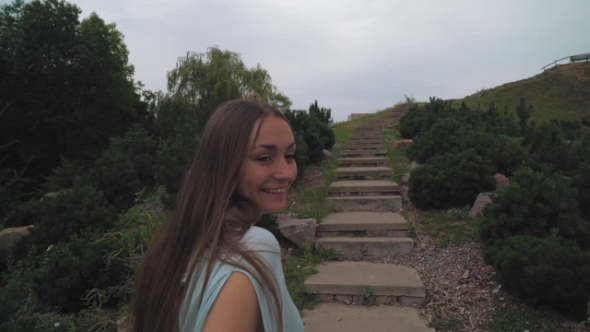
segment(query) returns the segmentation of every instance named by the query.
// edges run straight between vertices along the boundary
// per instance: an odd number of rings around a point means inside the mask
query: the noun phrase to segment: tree
[[[168,73],[168,93],[165,97],[175,103],[184,104],[186,108],[190,109],[191,115],[196,121],[195,132],[200,132],[212,112],[221,104],[226,101],[239,98],[249,98],[264,101],[282,110],[286,110],[291,106],[291,102],[286,96],[279,92],[273,84],[269,73],[259,65],[249,68],[243,63],[238,53],[220,49],[216,47],[211,47],[204,53],[189,52],[186,56],[179,58],[176,67]],[[157,117],[169,121],[174,108],[159,108]]]
[[[322,107],[321,109],[318,105],[317,99],[313,104],[310,105],[309,110],[309,114],[315,117],[321,121],[329,125],[333,124],[333,120],[331,116],[331,109],[329,108],[327,109]]]
[[[121,34],[113,24],[107,24],[94,13],[79,22],[80,8],[61,0],[36,0],[26,3],[22,0],[15,0],[12,4],[3,6],[0,15],[0,86],[0,105],[10,103],[0,124],[0,142],[18,141],[6,149],[6,166],[13,169],[20,169],[32,158],[27,170],[27,176],[36,179],[37,183],[55,167],[59,166],[62,155],[73,161],[80,160],[89,165],[97,158],[112,136],[123,134],[136,119],[134,108],[139,98],[132,80],[133,67],[128,64],[128,53]]]

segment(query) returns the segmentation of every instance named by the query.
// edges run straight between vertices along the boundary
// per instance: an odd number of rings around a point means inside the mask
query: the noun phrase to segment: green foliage
[[[531,165],[537,172],[549,165],[553,171],[570,172],[576,169],[577,161],[570,148],[563,138],[562,133],[558,125],[546,122],[540,123],[531,122],[527,127],[527,130],[523,139],[522,144],[527,150],[532,159],[536,162]]]
[[[429,103],[422,106],[415,104],[411,106],[406,114],[399,120],[399,130],[402,138],[408,139],[412,139],[419,133],[428,130],[436,121],[438,119],[442,117],[449,112],[450,104],[442,101],[443,100],[431,98]]]
[[[511,184],[494,195],[492,203],[485,207],[479,225],[480,238],[484,244],[486,262],[494,266],[499,282],[515,294],[531,301],[547,304],[559,310],[566,310],[579,317],[586,305],[590,294],[590,223],[581,216],[579,208],[578,193],[569,177],[558,174],[553,174],[547,168],[544,173],[534,171],[529,168],[523,168],[515,173],[511,180]]]
[[[154,169],[156,150],[157,146],[156,141],[152,138],[140,127],[135,127],[123,136],[112,139],[110,146],[103,152],[101,156],[94,165],[91,176],[93,185],[102,192],[106,201],[120,211],[129,208],[134,202],[136,193],[140,191],[142,187],[152,187],[154,184]]]
[[[480,238],[487,245],[495,245],[515,235],[526,235],[542,238],[547,237],[554,232],[567,239],[573,239],[582,248],[586,249],[590,248],[590,223],[580,217],[577,193],[570,179],[564,176],[556,174],[534,172],[529,168],[523,168],[515,173],[510,184],[494,195],[493,202],[484,208],[480,229]]]
[[[424,163],[432,157],[436,155],[442,155],[450,152],[454,153],[465,150],[469,148],[474,148],[481,156],[488,149],[491,143],[491,137],[483,132],[476,131],[470,126],[466,125],[456,118],[444,118],[435,122],[429,130],[423,131],[416,135],[413,142],[408,151],[408,156],[413,160]]]
[[[51,174],[44,177],[45,182],[40,186],[51,192],[55,192],[72,187],[75,181],[86,182],[90,183],[87,175],[88,169],[76,161],[71,161],[63,155],[60,159],[60,166],[51,170]]]
[[[113,205],[118,212],[129,207],[133,204],[135,193],[139,191],[141,187],[137,170],[134,167],[131,157],[126,153],[113,147],[107,149],[97,161],[94,166],[92,177],[97,189],[101,191],[107,203]]]
[[[331,115],[331,110],[329,107],[328,109],[324,108],[320,108],[318,105],[317,100],[312,104],[310,105],[309,109],[309,113],[310,115],[315,117],[324,123],[329,125],[333,124],[333,119]]]
[[[0,279],[2,287],[0,289],[0,330],[5,331],[9,331],[9,327],[14,324],[14,322],[18,320],[16,316],[17,311],[26,308],[29,301],[32,286],[31,273],[35,269],[36,261],[32,258],[35,255],[29,255],[31,258],[15,260],[13,255],[10,252],[7,258],[7,270],[3,272]],[[17,329],[12,330],[17,332]]]
[[[17,142],[6,149],[6,167],[13,169],[21,169],[32,159],[27,169],[27,175],[37,181],[29,186],[29,190],[38,185],[43,176],[59,165],[60,156],[90,164],[97,158],[110,137],[124,133],[135,118],[133,107],[137,100],[132,79],[133,67],[128,64],[128,53],[121,34],[113,24],[107,24],[95,14],[79,21],[80,9],[75,5],[59,0],[27,1],[16,0],[12,4],[4,6],[0,12],[0,73],[0,91],[4,91],[0,99],[0,105],[10,102],[0,125],[0,142]]]
[[[32,273],[33,289],[38,299],[43,303],[51,307],[56,307],[65,312],[77,312],[86,307],[85,300],[86,295],[91,289],[104,287],[108,285],[117,283],[121,268],[111,268],[107,270],[103,257],[109,250],[107,242],[97,240],[101,237],[96,233],[90,234],[86,233],[83,237],[73,236],[66,242],[60,242],[50,247],[42,255],[42,262],[39,268]]]
[[[490,169],[482,157],[477,154],[472,148],[458,153],[450,153],[434,156],[425,164],[411,171],[409,197],[413,205],[420,209],[433,208],[462,207],[473,202],[479,193],[491,190],[494,186],[494,181],[490,174]]]
[[[543,238],[526,235],[517,235],[506,239],[503,243],[491,247],[486,250],[486,262],[494,266],[497,279],[507,290],[524,298],[533,303],[546,304],[566,313],[572,318],[584,319],[590,294],[590,252],[581,250],[575,240],[567,240],[560,236],[550,236]]]
[[[565,140],[576,140],[580,138],[582,134],[582,129],[583,127],[581,122],[577,120],[565,119],[552,119],[550,122],[559,126],[561,130],[563,136]]]
[[[334,145],[335,139],[334,131],[330,128],[328,124],[324,123],[314,116],[309,115],[306,111],[295,111],[287,110],[284,113],[293,131],[295,136],[303,140],[307,146],[308,150],[307,156],[308,158],[308,164],[314,164],[320,162],[323,158],[323,149],[330,149]]]
[[[166,207],[171,205],[176,194],[180,188],[184,175],[188,169],[190,160],[195,150],[196,142],[194,145],[189,142],[172,139],[162,139],[159,143],[155,163],[155,181],[157,186],[163,186],[171,196],[163,196]]]
[[[134,168],[138,175],[139,182],[144,186],[154,186],[154,176],[153,172],[154,162],[154,157],[157,151],[157,142],[142,126],[134,125],[126,134],[120,137],[116,137],[112,139],[112,147],[129,155],[131,159]]]
[[[269,73],[259,65],[248,69],[238,53],[222,50],[217,47],[211,47],[204,53],[189,52],[186,56],[179,58],[175,68],[168,72],[168,95],[164,98],[170,98],[177,103],[185,103],[185,107],[191,108],[196,119],[195,127],[197,133],[201,130],[213,111],[225,101],[240,98],[250,98],[267,102],[281,110],[287,110],[292,103],[286,96],[279,92],[273,84]],[[158,108],[156,117],[165,121],[174,121],[172,113],[175,109],[169,108]]]
[[[304,139],[301,136],[297,135],[295,136],[296,146],[295,159],[298,170],[298,174],[296,182],[303,178],[307,165],[310,164],[309,157],[309,149]]]
[[[519,139],[504,135],[493,138],[490,147],[485,153],[489,162],[494,169],[494,172],[503,174],[508,177],[512,176],[517,169],[524,167],[533,163],[532,159],[525,149],[520,143]]]
[[[30,209],[35,212],[30,214],[33,219],[26,222],[35,225],[26,241],[30,245],[35,245],[41,251],[60,242],[67,242],[71,235],[78,235],[82,237],[91,232],[104,232],[112,226],[118,217],[113,210],[105,205],[102,195],[93,188],[83,184],[75,183],[73,187],[60,193],[55,198],[47,198],[39,202],[31,203]]]

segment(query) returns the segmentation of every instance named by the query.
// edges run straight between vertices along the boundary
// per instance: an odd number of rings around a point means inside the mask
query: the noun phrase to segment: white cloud
[[[74,0],[84,11],[83,16],[95,11],[108,22],[114,22],[125,35],[130,54],[130,61],[136,66],[136,79],[143,81],[150,89],[166,89],[166,72],[174,67],[177,58],[189,51],[204,52],[208,47],[216,45],[241,54],[244,62],[250,67],[259,63],[268,70],[278,88],[293,99],[295,108],[306,108],[316,98],[322,106],[332,107],[334,116],[341,121],[351,112],[368,112],[390,106],[408,93],[422,99],[430,96],[461,97],[479,89],[530,76],[540,72],[540,67],[559,57],[590,51],[590,41],[584,32],[586,18],[590,16],[590,3],[586,0],[570,0],[557,3],[547,0],[492,1],[448,0],[395,1],[389,0],[356,1],[350,0],[230,0],[208,1],[186,0]]]

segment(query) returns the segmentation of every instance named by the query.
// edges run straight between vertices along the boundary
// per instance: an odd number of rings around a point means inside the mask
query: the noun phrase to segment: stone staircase
[[[390,180],[393,174],[383,141],[382,130],[397,117],[387,114],[373,122],[358,127],[350,135],[341,153],[336,171],[336,180],[330,184],[327,200],[333,211],[318,225],[315,243],[325,248],[332,248],[340,253],[342,261],[328,262],[317,265],[318,272],[307,279],[305,285],[309,292],[317,295],[321,302],[312,310],[304,312],[305,332],[357,331],[420,332],[434,332],[410,305],[424,303],[426,299],[426,290],[416,270],[406,266],[371,262],[398,254],[408,253],[413,250],[414,241],[407,236],[407,220],[397,212],[403,205],[399,185]],[[372,306],[363,306],[363,302],[370,302]]]

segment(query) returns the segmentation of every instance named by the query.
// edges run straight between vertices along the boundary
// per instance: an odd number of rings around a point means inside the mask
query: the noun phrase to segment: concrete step
[[[329,206],[335,211],[376,211],[380,212],[399,211],[402,207],[402,197],[399,195],[387,195],[385,196],[353,196],[331,197],[327,197],[326,200]]]
[[[379,156],[383,156],[387,155],[387,150],[385,149],[363,149],[355,150],[345,149],[347,150],[343,150],[340,154],[341,156],[350,157],[366,157]]]
[[[383,137],[380,132],[378,133],[364,133],[361,132],[357,133],[352,133],[347,137],[350,139],[372,139],[370,138],[377,139],[383,139]]]
[[[383,137],[381,136],[374,136],[370,137],[362,136],[351,136],[352,134],[348,136],[347,141],[348,142],[366,141],[381,142],[383,141]]]
[[[387,157],[366,157],[356,158],[339,158],[337,161],[339,166],[382,166],[389,165],[390,161]]]
[[[357,196],[364,197],[385,196],[396,195],[400,193],[400,186],[395,182],[387,180],[362,180],[358,181],[350,180],[339,180],[331,183],[329,187],[329,192],[330,196]]]
[[[341,179],[350,178],[354,178],[367,179],[371,178],[374,179],[385,178],[389,177],[394,174],[392,168],[384,166],[378,166],[374,167],[340,167],[336,168],[335,173],[336,177]]]
[[[373,332],[436,332],[434,328],[429,328],[426,320],[421,319],[418,310],[410,307],[390,306],[354,306],[337,303],[320,303],[315,306],[313,310],[304,310],[302,316],[305,327],[305,332],[356,332],[360,331]]]
[[[342,212],[340,213],[332,213],[326,216],[321,223],[317,225],[317,232],[319,237],[337,237],[364,236],[387,237],[403,237],[407,236],[407,221],[400,213],[388,212],[383,213],[377,212]]]
[[[364,144],[346,143],[344,146],[344,150],[348,150],[365,149],[385,149],[385,145],[381,142],[377,142],[379,143]]]
[[[383,144],[383,141],[381,140],[351,140],[353,141],[348,141],[343,145],[346,146],[361,146],[370,145],[368,146],[379,144]]]
[[[415,243],[410,237],[322,237],[315,240],[316,245],[320,245],[326,248],[332,249],[337,251],[342,259],[360,260],[364,258],[376,259],[389,258],[399,254],[406,254],[411,252]]]
[[[407,304],[421,304],[425,302],[426,296],[425,288],[416,270],[409,267],[390,264],[380,264],[362,261],[341,261],[339,262],[327,262],[318,264],[316,268],[318,273],[311,276],[306,280],[304,285],[310,293],[317,294],[320,300],[324,302],[352,302],[359,303],[363,293],[369,301],[378,304],[392,304],[396,303]]]
[[[382,128],[382,126],[378,126],[380,127],[371,127],[361,128],[357,128],[352,132],[355,133],[379,133],[380,135]]]

